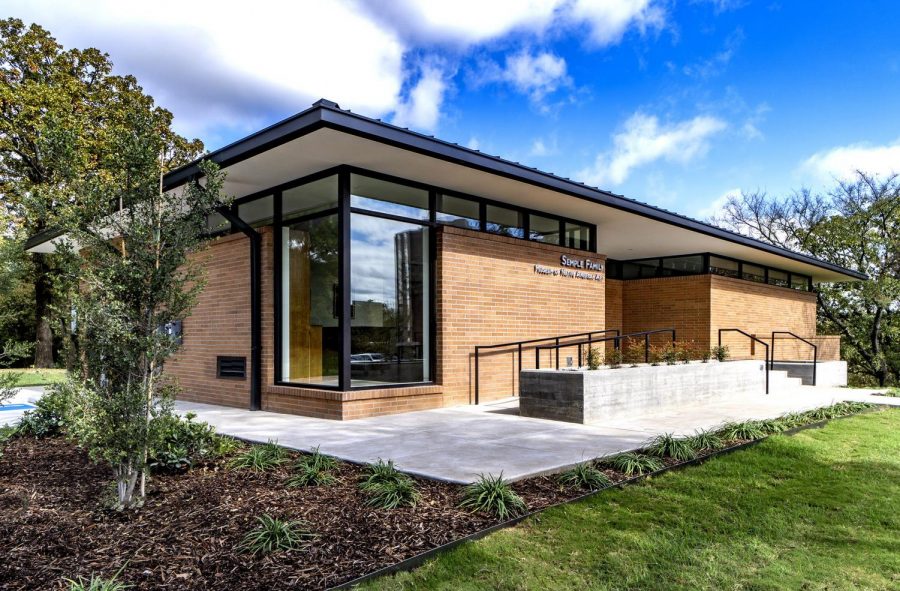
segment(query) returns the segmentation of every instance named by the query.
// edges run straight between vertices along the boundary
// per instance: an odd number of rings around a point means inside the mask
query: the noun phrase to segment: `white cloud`
[[[441,65],[430,61],[424,61],[420,67],[420,76],[405,98],[396,106],[392,122],[399,126],[416,128],[420,130],[433,131],[437,126],[441,113],[441,109],[448,87],[447,77]]]
[[[530,156],[543,157],[554,155],[558,153],[559,149],[557,140],[554,136],[549,142],[544,140],[543,138],[536,138],[532,143],[529,153]]]
[[[452,88],[451,67],[441,68],[432,64],[409,68],[411,56],[443,55],[452,62],[474,46],[499,41],[512,34],[526,34],[532,42],[550,34],[586,28],[587,37],[598,46],[617,42],[631,27],[641,31],[663,26],[665,15],[656,0],[458,0],[449,3],[426,0],[334,0],[327,2],[284,2],[277,0],[257,0],[250,4],[233,0],[161,0],[151,3],[96,0],[88,4],[54,0],[6,0],[4,14],[46,26],[67,48],[97,47],[110,54],[118,73],[133,73],[159,104],[173,110],[176,130],[187,135],[201,135],[213,146],[304,108],[321,96],[336,101],[343,107],[375,117],[391,116],[412,126],[432,131],[439,122],[447,91]],[[531,97],[549,93],[565,80],[562,59],[547,54],[521,56],[521,77],[514,79]]]
[[[661,124],[656,116],[637,112],[626,121],[622,130],[613,136],[613,150],[598,155],[593,166],[580,172],[580,177],[592,185],[622,184],[634,169],[661,159],[672,162],[687,163],[705,154],[708,150],[710,138],[726,128],[726,123],[720,119],[706,115],[671,124]]]
[[[572,80],[567,74],[566,60],[547,51],[535,53],[524,49],[516,53],[507,55],[503,66],[488,60],[480,62],[478,73],[472,76],[472,82],[476,87],[491,83],[501,83],[508,84],[524,95],[528,96],[532,103],[546,111],[543,101],[546,97],[558,90],[572,85]]]
[[[343,106],[376,115],[387,113],[395,106],[402,85],[404,45],[395,32],[379,26],[347,2],[286,3],[275,0],[257,0],[251,4],[209,0],[141,2],[97,0],[88,7],[82,3],[32,0],[9,0],[4,13],[46,26],[66,47],[97,47],[109,53],[118,71],[135,74],[148,92],[176,114],[176,127],[184,133],[197,134],[224,123],[246,131],[260,126],[260,119],[297,112],[319,97],[332,98]]]
[[[695,78],[706,79],[722,73],[731,61],[745,38],[744,29],[738,28],[726,38],[723,49],[718,52],[711,57],[684,66],[682,70],[685,75]]]
[[[816,182],[827,184],[831,183],[834,179],[847,180],[853,179],[857,170],[868,173],[882,175],[900,173],[900,139],[892,143],[880,146],[861,143],[836,147],[816,153],[802,163],[798,172],[803,176],[811,177]]]
[[[598,46],[604,46],[618,43],[629,28],[635,27],[643,34],[650,30],[660,30],[666,25],[666,14],[661,4],[652,0],[575,0],[571,7],[571,18],[576,21],[586,22],[590,29],[589,38],[592,43]]]
[[[734,188],[726,191],[724,193],[696,211],[696,218],[702,220],[708,220],[719,214],[731,198],[740,198],[743,191],[739,188]]]
[[[480,141],[476,136],[472,136],[467,143],[466,147],[473,150],[480,150]]]

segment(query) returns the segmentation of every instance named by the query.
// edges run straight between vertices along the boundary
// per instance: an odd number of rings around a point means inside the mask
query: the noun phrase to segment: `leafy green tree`
[[[862,383],[876,383],[881,386],[900,380],[900,178],[894,175],[883,178],[857,171],[854,181],[840,181],[825,195],[803,189],[783,198],[773,198],[761,192],[749,193],[730,199],[720,215],[713,219],[714,223],[772,244],[805,253],[866,274],[870,280],[845,283],[819,284],[817,293],[819,325],[821,332],[842,335],[842,353],[855,377]]]
[[[107,55],[96,49],[65,49],[44,29],[37,25],[26,26],[20,19],[0,20],[0,196],[2,208],[17,221],[20,240],[58,227],[69,209],[80,207],[81,194],[74,187],[88,177],[101,177],[109,171],[107,164],[114,140],[128,124],[128,111],[138,104],[156,113],[161,123],[159,132],[170,146],[161,165],[167,170],[194,159],[203,149],[199,140],[187,141],[171,131],[171,113],[153,105],[153,98],[144,94],[134,77],[112,75],[112,64]],[[40,368],[53,366],[52,288],[57,262],[52,255],[31,254],[30,280],[33,285],[34,311],[35,365]]]
[[[75,313],[79,366],[76,379],[69,386],[72,396],[71,433],[96,461],[106,461],[114,470],[120,507],[140,506],[144,497],[148,457],[159,431],[154,422],[168,420],[175,386],[162,373],[164,362],[179,349],[179,339],[164,328],[188,316],[204,283],[203,272],[191,255],[203,247],[207,216],[225,204],[220,195],[224,177],[211,162],[202,163],[203,180],[169,192],[163,192],[162,178],[173,150],[179,149],[165,133],[169,128],[170,114],[147,104],[141,94],[133,103],[122,106],[122,124],[110,129],[106,139],[109,149],[103,153],[94,174],[80,176],[69,184],[78,198],[78,207],[68,207],[59,220],[70,242],[60,247],[60,256],[65,259],[69,291],[66,300],[72,303]]]

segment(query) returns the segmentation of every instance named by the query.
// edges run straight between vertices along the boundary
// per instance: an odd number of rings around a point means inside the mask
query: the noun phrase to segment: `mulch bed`
[[[105,508],[104,500],[113,494],[108,469],[90,462],[84,452],[64,439],[15,438],[7,443],[0,466],[0,589],[65,589],[65,579],[89,578],[93,573],[109,577],[122,569],[119,579],[138,589],[316,589],[337,585],[499,523],[497,518],[458,509],[462,486],[417,478],[422,499],[416,507],[387,510],[369,508],[357,486],[362,468],[342,462],[337,472],[339,484],[327,487],[287,488],[283,486],[292,462],[274,471],[261,473],[228,469],[224,461],[206,464],[183,474],[154,476],[143,509],[119,512]],[[304,550],[254,556],[236,549],[245,534],[256,526],[255,518],[263,514],[307,521],[318,538]],[[582,490],[563,488],[551,478],[542,476],[514,484],[531,511],[582,495]]]

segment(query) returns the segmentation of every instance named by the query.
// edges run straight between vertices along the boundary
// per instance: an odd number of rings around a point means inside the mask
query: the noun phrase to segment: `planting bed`
[[[414,508],[376,509],[366,505],[366,496],[357,487],[363,472],[362,467],[341,463],[335,473],[339,481],[333,486],[297,488],[284,487],[294,460],[270,472],[256,472],[230,469],[225,459],[199,466],[186,473],[156,476],[151,482],[146,505],[137,511],[116,512],[103,507],[111,491],[107,470],[91,463],[83,451],[62,438],[37,440],[20,436],[7,442],[0,463],[0,589],[65,589],[64,579],[101,575],[109,577],[122,570],[118,579],[138,589],[269,589],[324,588],[344,583],[500,523],[500,519],[459,509],[463,486],[416,478],[421,500]],[[263,513],[280,518],[305,520],[317,537],[304,549],[257,556],[236,549]],[[524,480],[511,485],[532,511],[582,496],[585,490],[561,486],[553,476]],[[613,483],[627,479],[622,473],[603,470]],[[747,443],[739,439],[727,442],[731,446]],[[667,467],[679,463],[666,457]]]

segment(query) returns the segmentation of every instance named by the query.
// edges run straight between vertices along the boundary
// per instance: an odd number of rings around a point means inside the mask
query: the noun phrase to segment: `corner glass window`
[[[281,332],[282,368],[281,377],[283,381],[337,387],[340,366],[339,347],[340,336],[339,321],[339,291],[337,215],[330,215],[288,225],[282,228],[281,244],[282,252],[282,323]]]
[[[738,278],[739,276],[739,262],[714,256],[710,256],[709,266],[710,264],[710,273],[723,276]]]
[[[560,228],[561,224],[559,220],[542,216],[531,214],[529,217],[529,239],[534,241],[557,245],[561,244]]]
[[[524,214],[518,211],[488,204],[486,210],[487,210],[486,221],[486,231],[497,234],[505,235],[517,238],[524,238]]]
[[[429,292],[429,229],[424,226],[354,213],[351,217],[350,272],[351,326],[350,361],[352,386],[360,387],[429,381],[431,316]]]
[[[479,211],[480,207],[478,202],[471,200],[449,195],[438,194],[436,205],[436,221],[439,223],[474,230],[480,230]]]
[[[238,205],[238,216],[244,221],[250,225],[255,227],[268,225],[272,223],[273,217],[273,195],[267,195],[267,196],[245,203]]]
[[[635,279],[650,278],[658,276],[659,264],[659,259],[645,259],[641,260],[636,260],[623,263],[623,279]]]
[[[747,263],[743,263],[742,268],[742,273],[741,277],[745,280],[763,283],[766,283],[765,271],[764,267]]]
[[[808,276],[797,274],[792,273],[790,276],[790,284],[792,288],[805,291],[809,289],[810,279]]]
[[[429,220],[429,196],[428,191],[421,189],[364,176],[351,174],[351,207],[373,211],[403,217],[422,220]]]
[[[572,248],[582,250],[590,250],[590,227],[586,225],[569,222],[565,222],[565,236],[563,245]]]
[[[768,283],[772,285],[783,287],[789,287],[788,277],[788,273],[774,269],[770,269],[768,273]]]
[[[293,188],[282,192],[282,214],[284,220],[289,220],[336,208],[338,204],[338,178],[334,175]]]

